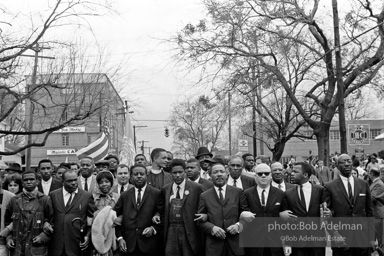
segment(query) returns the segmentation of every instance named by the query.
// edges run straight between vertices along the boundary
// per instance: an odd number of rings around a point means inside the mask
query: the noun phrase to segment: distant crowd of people
[[[348,246],[340,239],[348,235],[341,230],[327,230],[328,234],[337,239],[332,242],[333,255],[369,255],[373,250],[383,254],[384,185],[381,174],[384,168],[373,154],[368,164],[360,170],[362,165],[345,153],[334,157],[332,166],[324,166],[324,161],[310,159],[300,162],[291,157],[288,163],[273,162],[265,155],[255,157],[250,153],[225,159],[214,155],[205,147],[200,147],[192,159],[174,159],[172,153],[160,148],[153,149],[150,163],[143,154],[136,155],[132,166],[121,164],[117,156],[111,155],[95,163],[91,157],[84,157],[77,163],[62,163],[57,167],[48,159],[42,159],[35,170],[22,171],[20,165],[13,164],[1,173],[0,255],[50,255],[54,256],[101,255],[121,255],[146,256],[165,255],[206,256],[259,255],[263,256],[304,255],[325,255],[327,243],[320,244],[309,241],[303,246],[298,247],[288,242],[272,240],[263,224],[251,225],[261,218],[275,218],[287,223],[309,217],[328,220],[334,217],[353,218],[358,217],[375,218],[375,233],[369,246]],[[257,246],[240,246],[240,235],[251,228],[259,242]]]

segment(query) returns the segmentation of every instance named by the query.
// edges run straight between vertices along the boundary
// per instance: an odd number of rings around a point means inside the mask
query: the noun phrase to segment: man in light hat
[[[274,187],[278,188],[283,191],[289,190],[290,189],[294,187],[294,185],[289,183],[286,183],[284,180],[284,173],[283,175],[284,170],[283,166],[280,162],[276,162],[271,165],[272,178],[271,185]]]
[[[209,160],[212,159],[213,155],[210,152],[207,147],[200,147],[195,157],[196,159],[200,161],[201,168],[201,172],[200,176],[205,179],[209,179],[209,169],[210,165]]]
[[[96,169],[94,173],[96,176],[98,172],[103,171],[109,171],[109,167],[110,165],[108,160],[99,160],[99,161],[95,163]]]

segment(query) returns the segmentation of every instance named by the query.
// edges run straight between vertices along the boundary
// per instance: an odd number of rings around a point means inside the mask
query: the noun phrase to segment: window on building
[[[62,145],[65,146],[69,146],[69,134],[67,133],[63,133],[62,136]]]
[[[376,137],[381,134],[381,130],[379,129],[371,129],[370,132],[370,139],[374,139]]]
[[[331,130],[329,136],[330,140],[340,140],[340,134],[339,130]]]
[[[67,111],[63,111],[61,115],[62,122],[63,121],[68,121],[68,112]]]

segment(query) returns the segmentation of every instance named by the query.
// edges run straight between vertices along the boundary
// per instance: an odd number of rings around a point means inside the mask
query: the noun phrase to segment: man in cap
[[[285,177],[283,173],[284,171],[283,166],[280,162],[276,162],[271,165],[272,178],[271,185],[274,187],[278,188],[283,191],[289,190],[290,189],[294,187],[295,185],[288,183],[287,184],[284,180],[284,176]]]
[[[16,173],[17,173],[21,174],[22,172],[22,170],[20,164],[16,163],[11,163],[9,167],[5,169],[6,173],[9,175]]]
[[[229,164],[229,169],[228,167],[229,174],[227,184],[232,186],[237,187],[243,190],[245,190],[256,185],[255,180],[253,177],[246,176],[242,174],[243,170],[243,162],[242,158],[238,156],[235,156],[230,159]]]
[[[109,155],[103,159],[106,160],[109,162],[109,170],[114,176],[115,177],[116,177],[116,173],[118,164],[120,163],[118,157],[114,155]]]
[[[200,161],[201,168],[201,172],[200,176],[204,178],[205,179],[209,179],[209,169],[210,165],[209,160],[212,159],[213,156],[209,151],[207,147],[201,147],[197,149],[199,150],[198,151],[195,157],[196,159]],[[209,161],[206,161],[207,160]]]
[[[95,174],[96,174],[101,171],[109,171],[109,165],[110,165],[108,160],[99,160],[99,161],[95,163],[96,169]]]

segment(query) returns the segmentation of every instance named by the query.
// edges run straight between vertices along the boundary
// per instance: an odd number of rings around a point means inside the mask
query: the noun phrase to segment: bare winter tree
[[[0,122],[5,123],[5,129],[0,130],[0,134],[22,146],[17,150],[9,152],[0,152],[0,155],[8,155],[16,153],[33,146],[44,146],[49,135],[53,132],[69,125],[81,124],[85,119],[93,117],[102,110],[103,106],[107,106],[112,103],[108,101],[109,91],[101,85],[110,82],[106,74],[112,70],[105,70],[105,61],[102,55],[99,59],[90,61],[80,47],[63,41],[51,40],[48,32],[68,26],[86,27],[91,28],[87,18],[97,16],[112,11],[111,6],[108,1],[78,0],[59,0],[55,1],[48,1],[48,8],[41,11],[38,15],[30,13],[30,23],[19,31],[14,31],[16,23],[24,16],[11,13],[5,6],[1,6],[2,18],[0,22],[0,36],[2,43],[0,47],[0,109]],[[45,61],[36,56],[33,68],[26,59],[30,57],[27,53],[32,52],[36,53],[48,47],[59,46],[61,53],[56,55],[55,60]],[[28,77],[24,74],[33,74]],[[24,139],[28,135],[28,140]]]
[[[225,102],[212,103],[206,96],[201,96],[197,101],[188,101],[180,103],[174,106],[170,119],[170,125],[174,133],[174,149],[176,154],[190,157],[195,155],[199,147],[205,146],[212,150],[219,142],[220,136],[226,124],[228,116],[228,109]]]
[[[384,45],[384,8],[380,1],[349,1],[339,19],[330,16],[332,5],[320,4],[320,0],[302,1],[280,1],[268,0],[262,1],[240,0],[230,0],[226,1],[206,0],[205,4],[208,11],[209,19],[201,21],[196,25],[188,24],[185,28],[175,39],[179,52],[178,57],[190,64],[192,68],[199,66],[206,67],[203,72],[212,71],[215,64],[214,78],[221,72],[226,71],[227,64],[240,59],[244,62],[252,59],[260,68],[261,72],[272,74],[278,82],[277,86],[282,88],[300,115],[313,130],[317,140],[319,158],[328,161],[329,153],[329,131],[331,122],[339,107],[350,94],[370,83],[377,84],[378,72],[383,67]],[[340,47],[334,44],[334,28],[339,31]],[[316,115],[308,111],[308,105],[315,105]],[[295,78],[301,81],[297,87],[290,86]],[[293,57],[285,61],[287,54]],[[293,73],[286,70],[296,70]]]

